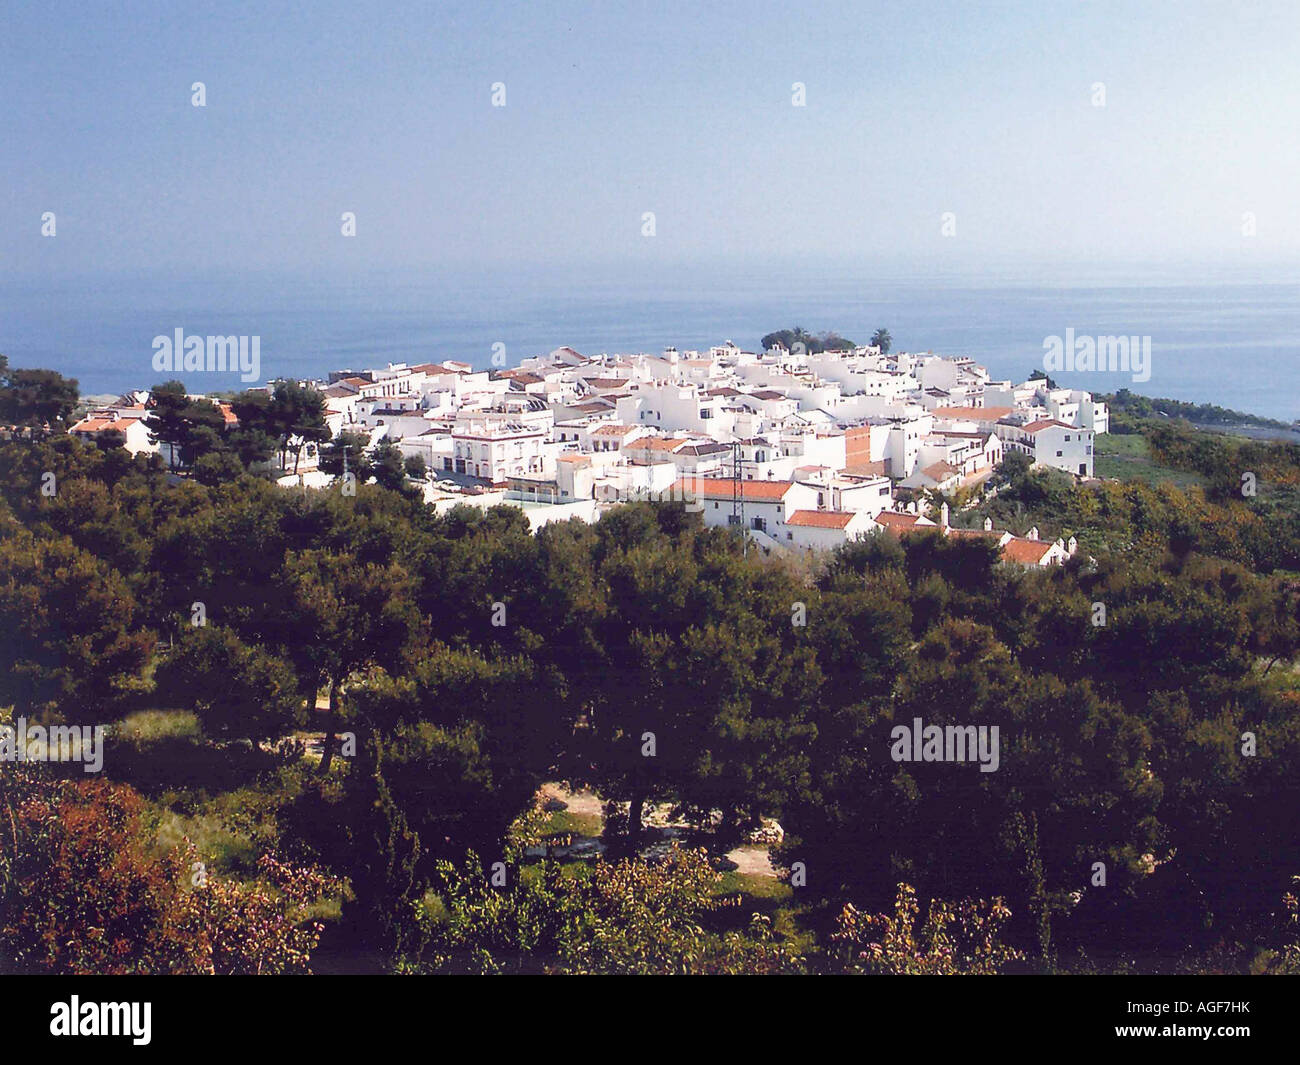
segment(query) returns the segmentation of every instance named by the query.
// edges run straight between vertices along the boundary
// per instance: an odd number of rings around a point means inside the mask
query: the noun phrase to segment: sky
[[[1300,4],[1163,2],[614,4],[374,3],[141,4],[6,3],[0,16],[0,275],[34,278],[215,270],[236,272],[602,267],[641,263],[834,261],[964,268],[997,262],[1191,262],[1238,266],[1300,261]],[[342,236],[342,212],[356,213],[356,236]],[[207,106],[192,107],[192,83],[204,82]],[[56,237],[41,236],[43,213],[55,213]],[[505,107],[492,106],[493,83],[505,84]],[[793,106],[796,82],[804,85],[805,107]]]

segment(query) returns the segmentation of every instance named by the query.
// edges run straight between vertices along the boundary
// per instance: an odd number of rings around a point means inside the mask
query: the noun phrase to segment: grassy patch
[[[603,829],[602,819],[599,815],[575,813],[569,810],[551,812],[542,827],[542,833],[547,836],[565,834],[576,836],[599,838]]]
[[[1171,483],[1180,488],[1204,484],[1204,478],[1199,475],[1159,464],[1151,456],[1147,440],[1139,434],[1102,434],[1095,438],[1094,471],[1098,477],[1143,481],[1150,484]]]
[[[244,877],[252,876],[256,871],[258,850],[250,839],[232,830],[220,816],[211,814],[187,816],[171,811],[161,811],[155,838],[156,846],[160,852],[168,852],[181,845],[187,838],[195,847],[201,860],[207,863],[210,871]]]
[[[190,711],[166,710],[144,710],[127,715],[114,729],[114,737],[137,746],[166,741],[187,741],[195,743],[201,742],[202,736],[197,716]]]
[[[793,897],[793,889],[786,883],[773,877],[756,874],[748,874],[735,870],[721,874],[721,878],[714,893],[718,895],[733,894],[738,893],[750,899],[787,900]]]

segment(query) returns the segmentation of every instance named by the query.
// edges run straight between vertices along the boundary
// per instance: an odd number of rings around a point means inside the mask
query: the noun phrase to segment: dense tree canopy
[[[1014,950],[970,948],[974,969],[991,959],[1203,955],[1226,937],[1248,949],[1273,943],[1275,909],[1300,865],[1300,817],[1293,808],[1300,754],[1299,613],[1286,524],[1240,496],[1133,483],[1080,487],[1008,460],[995,498],[966,519],[1079,534],[1085,549],[1066,566],[1038,573],[1006,567],[980,538],[873,536],[803,565],[744,552],[731,530],[706,528],[679,504],[636,504],[532,533],[519,509],[432,511],[400,491],[402,467],[354,492],[285,490],[248,473],[170,478],[161,464],[57,437],[0,443],[0,708],[53,721],[110,721],[157,711],[191,714],[205,759],[188,770],[205,803],[262,781],[230,801],[264,853],[320,863],[350,885],[321,948],[362,950],[379,968],[552,967],[574,972],[617,969],[642,950],[647,970],[673,969],[672,951],[691,953],[690,969],[784,970],[796,962],[768,940],[685,935],[684,922],[720,920],[700,900],[708,869],[681,857],[651,875],[638,856],[651,803],[665,803],[710,829],[714,850],[724,850],[765,817],[785,827],[778,862],[801,871],[795,892],[826,966],[889,916],[892,946],[871,966],[925,969],[966,899],[1001,899],[996,918]],[[572,886],[524,868],[513,835],[544,780],[593,786],[616,812],[609,863]],[[123,921],[227,921],[259,904],[233,887],[196,910],[169,895],[174,875],[142,853],[119,872]],[[999,730],[998,767],[894,759],[893,729],[920,720],[931,726]],[[1293,455],[1185,440],[1177,429],[1155,446],[1211,472],[1249,459],[1285,506]],[[140,820],[126,792],[49,793],[74,825],[103,822],[131,835]],[[0,890],[27,899],[65,873],[54,851],[35,849],[43,862],[0,876]],[[140,940],[139,968],[198,965],[162,932]],[[155,795],[132,759],[108,757],[105,774]],[[913,919],[899,885],[958,907]],[[277,441],[272,399],[235,401]],[[625,938],[599,940],[540,920],[543,910],[606,937],[625,915]],[[508,891],[485,893],[478,871],[505,864]],[[2,940],[34,959],[28,929],[10,922]],[[181,394],[154,407],[160,425],[190,409]],[[58,954],[46,966],[70,970],[96,962]],[[319,764],[300,752],[325,733]],[[19,830],[54,831],[34,813]],[[248,875],[275,876],[248,854]],[[656,912],[676,923],[655,933]]]

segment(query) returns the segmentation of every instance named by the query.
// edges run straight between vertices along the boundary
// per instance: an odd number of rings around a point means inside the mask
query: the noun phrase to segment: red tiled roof
[[[1002,553],[1005,560],[1022,564],[1039,564],[1054,545],[1052,542],[1014,537],[1002,547]]]
[[[835,529],[844,529],[851,523],[855,516],[855,512],[798,510],[792,513],[785,523],[786,525]]]
[[[922,473],[933,480],[941,481],[959,473],[958,469],[945,462],[938,462],[922,469]]]
[[[844,472],[849,475],[878,477],[886,474],[886,462],[882,460],[859,463],[845,467]]]
[[[653,451],[671,451],[689,442],[684,438],[673,438],[652,437],[636,441],[632,446],[638,449]]]
[[[423,372],[426,374],[457,374],[462,373],[465,371],[450,368],[434,363],[427,363],[411,367],[411,372]]]
[[[794,487],[794,483],[787,481],[771,481],[745,480],[740,482],[742,498],[746,501],[763,502],[778,502]],[[685,491],[693,491],[696,495],[708,498],[733,498],[734,480],[727,478],[701,478],[678,482],[678,487]]]
[[[81,420],[70,428],[68,432],[85,433],[95,434],[112,428],[122,432],[132,424],[141,420],[140,418],[128,417],[122,417],[116,418],[100,416],[96,417],[91,416]]]
[[[898,513],[890,511],[883,511],[875,516],[874,521],[879,525],[893,533],[898,534],[922,531],[937,531],[939,527],[933,522],[916,515]]]
[[[1031,433],[1035,433],[1046,428],[1055,426],[1067,429],[1073,429],[1074,427],[1053,419],[1040,419],[1026,424],[1022,427],[1025,432]]]
[[[1012,413],[1015,408],[1007,407],[979,407],[958,406],[954,407],[938,407],[932,412],[935,417],[957,420],[996,421]]]

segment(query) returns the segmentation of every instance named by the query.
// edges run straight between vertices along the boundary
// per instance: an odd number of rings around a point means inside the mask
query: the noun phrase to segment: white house
[[[1094,465],[1093,447],[1095,434],[1092,430],[1077,428],[1054,420],[1038,419],[1021,425],[1007,418],[995,425],[995,430],[1007,448],[1019,451],[1030,456],[1034,462],[1080,476],[1092,477]]]
[[[796,510],[785,520],[784,541],[797,546],[817,550],[830,550],[865,535],[875,529],[876,525],[867,511],[806,510]]]
[[[784,530],[788,518],[797,510],[817,510],[816,491],[809,486],[787,481],[734,480],[726,478],[688,478],[678,482],[676,489],[700,506],[705,524],[711,526],[733,526],[740,523],[740,515],[734,514],[737,493],[743,505],[743,519],[746,527],[768,535],[779,543],[785,540]]]
[[[106,408],[92,412],[69,428],[69,433],[92,441],[105,432],[114,431],[122,435],[124,448],[133,456],[140,453],[155,453],[160,450],[158,445],[151,442],[149,432],[144,423],[142,416],[124,415],[113,409]]]

